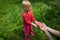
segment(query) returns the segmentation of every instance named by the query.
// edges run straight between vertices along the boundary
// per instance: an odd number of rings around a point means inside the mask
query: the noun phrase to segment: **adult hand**
[[[44,23],[38,22],[38,24],[41,30],[46,31],[47,31],[46,25]]]
[[[43,25],[40,27],[42,29],[40,30],[47,31],[47,27],[44,23],[40,23]]]

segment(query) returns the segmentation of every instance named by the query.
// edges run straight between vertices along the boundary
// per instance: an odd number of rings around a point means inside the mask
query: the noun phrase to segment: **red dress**
[[[30,40],[31,39],[27,36],[30,34],[31,34],[32,30],[32,24],[31,26],[32,21],[36,21],[36,20],[33,15],[31,10],[27,13],[22,13],[22,17],[23,21],[24,32],[26,40]]]

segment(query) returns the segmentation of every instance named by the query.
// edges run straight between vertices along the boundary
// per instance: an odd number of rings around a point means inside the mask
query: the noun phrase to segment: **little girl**
[[[29,35],[30,33],[33,37],[34,35],[34,33],[32,31],[32,25],[36,27],[37,27],[37,22],[33,15],[31,8],[31,3],[28,1],[26,0],[22,2],[22,5],[23,9],[22,13],[23,25],[25,37],[26,40],[30,40]],[[34,23],[33,24],[33,22],[34,22]]]

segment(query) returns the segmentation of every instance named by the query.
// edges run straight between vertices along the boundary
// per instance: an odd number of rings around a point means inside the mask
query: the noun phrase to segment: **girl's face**
[[[30,4],[29,4],[25,5],[24,11],[25,10],[26,12],[30,11]]]

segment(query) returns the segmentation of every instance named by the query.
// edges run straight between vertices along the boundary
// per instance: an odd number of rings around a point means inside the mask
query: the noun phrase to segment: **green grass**
[[[9,0],[11,1],[7,0],[0,0],[0,40],[25,40],[23,29],[22,22],[22,18],[21,13],[22,15],[22,10],[21,1],[23,0]],[[57,13],[53,13],[55,12],[54,7],[51,6],[53,5],[47,5],[46,3],[38,2],[39,0],[36,2],[37,1],[33,2],[32,1],[34,0],[31,1],[32,5],[32,9],[35,17],[37,21],[44,22],[45,23],[52,28],[57,29],[55,30],[60,30],[59,27],[60,29],[59,25],[60,26],[59,22],[60,23],[59,21],[60,19],[59,17],[60,17]],[[41,29],[39,28],[36,29],[34,26],[33,29],[34,33],[35,31],[35,36],[34,37],[30,36],[31,40],[47,40],[47,38],[43,31],[39,30]],[[34,4],[33,5],[33,3],[34,3]]]

